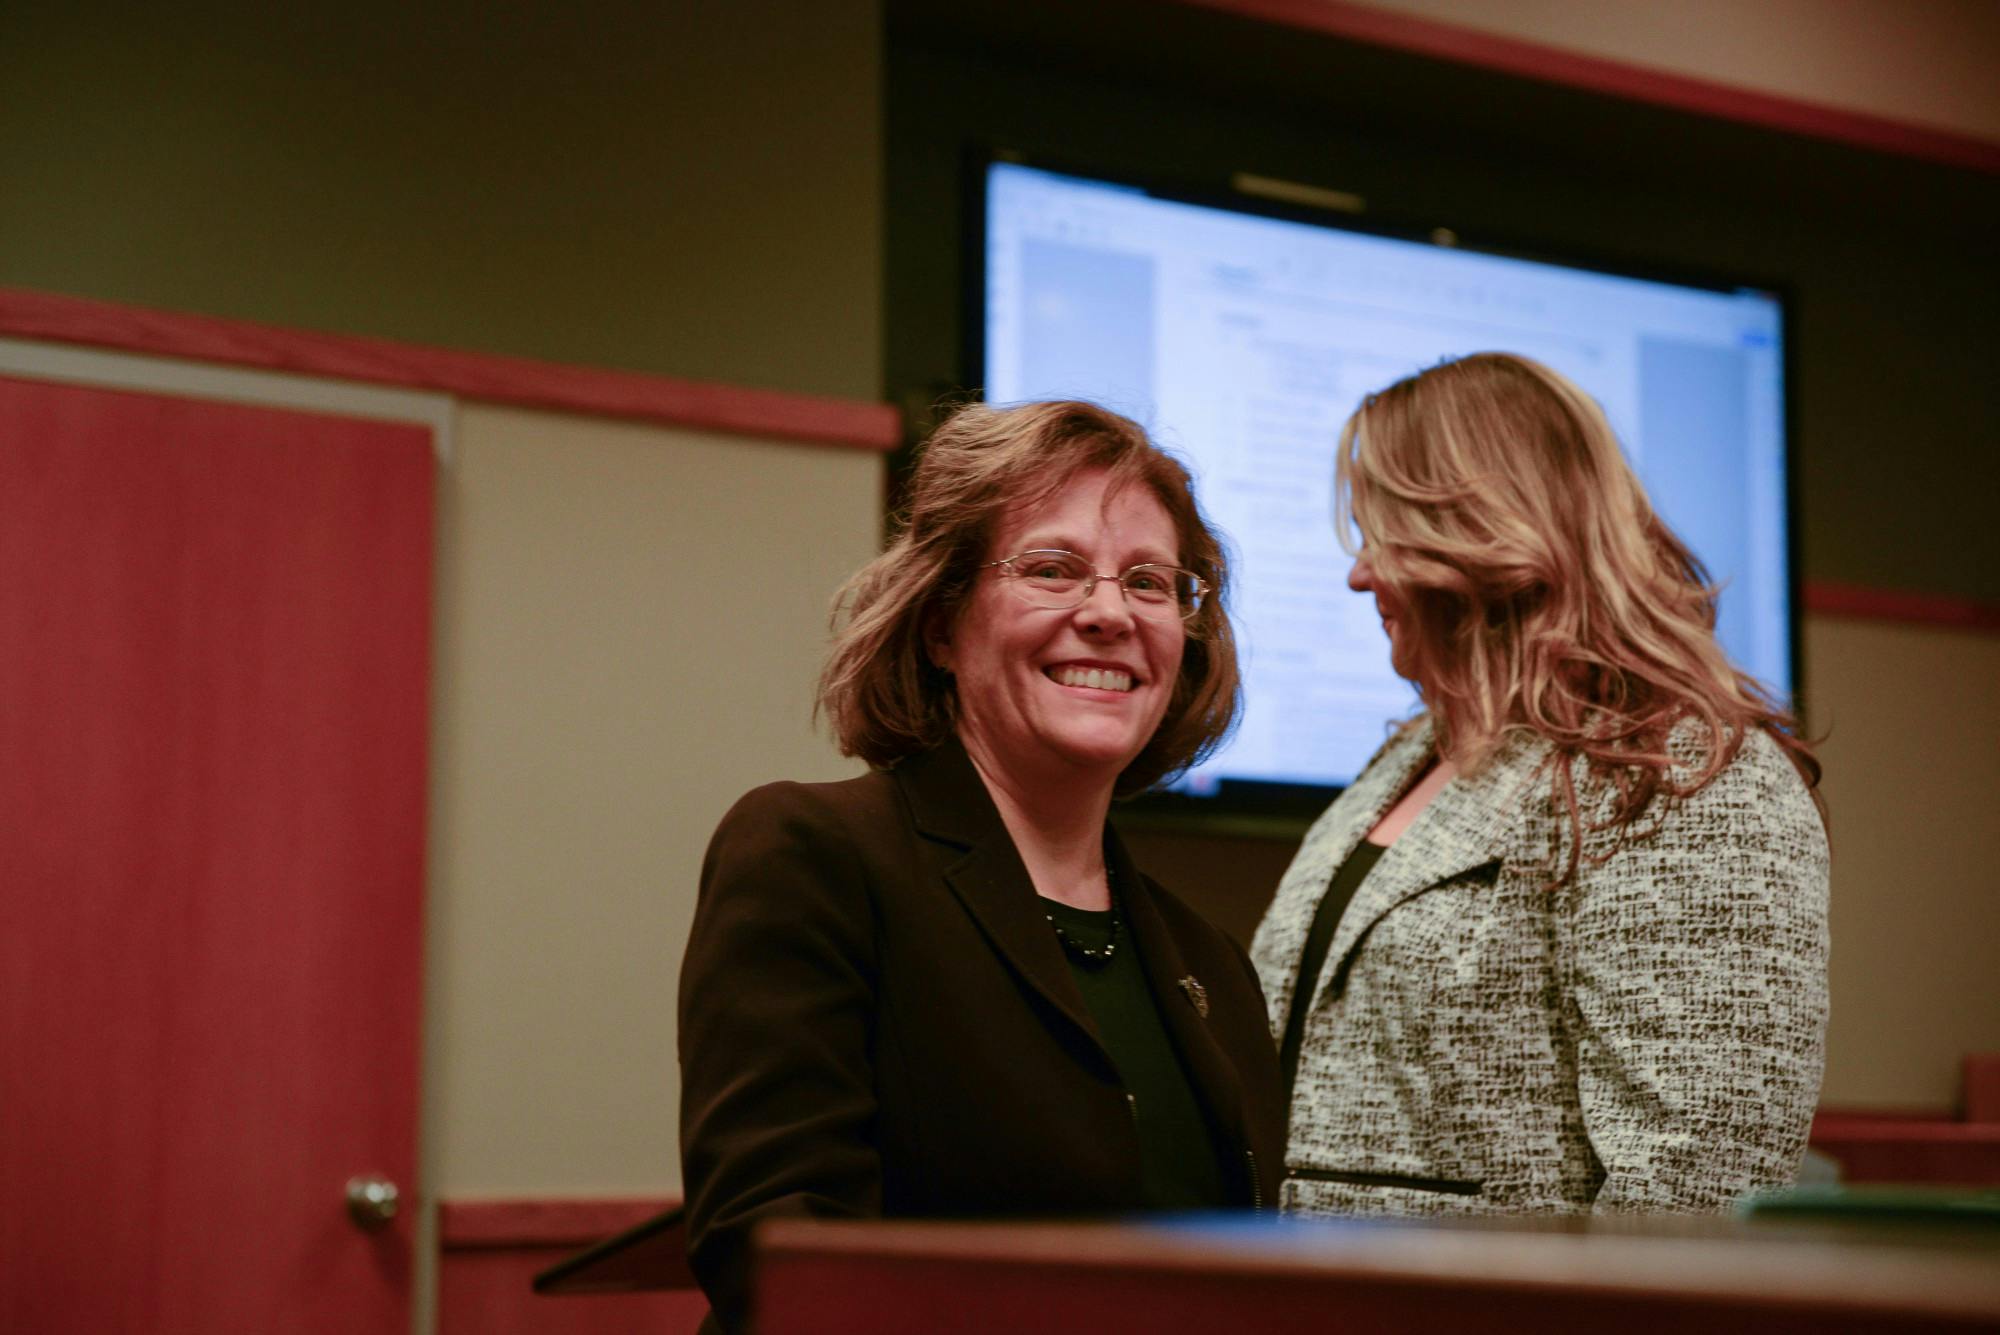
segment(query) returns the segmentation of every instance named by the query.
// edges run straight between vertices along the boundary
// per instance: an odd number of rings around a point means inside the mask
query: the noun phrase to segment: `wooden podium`
[[[1104,1335],[1109,1332],[1407,1335],[1420,1331],[1589,1331],[1596,1335],[1737,1331],[1759,1335],[2000,1331],[2000,1225],[1845,1217],[1816,1222],[1801,1215],[1778,1220],[1652,1218],[1443,1223],[1209,1219],[1121,1224],[772,1223],[759,1234],[758,1335],[937,1335],[941,1332],[1034,1330],[1040,1335]]]

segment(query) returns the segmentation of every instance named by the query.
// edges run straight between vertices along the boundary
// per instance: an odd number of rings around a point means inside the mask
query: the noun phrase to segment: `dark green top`
[[[1226,1203],[1225,1187],[1213,1136],[1155,1002],[1127,922],[1119,928],[1116,951],[1108,962],[1083,961],[1065,947],[1064,952],[1104,1044],[1116,1065],[1132,1103],[1140,1149],[1142,1184],[1150,1203],[1165,1210],[1221,1209]],[[1071,940],[1095,951],[1110,938],[1111,912],[1082,910],[1045,898],[1042,906]]]

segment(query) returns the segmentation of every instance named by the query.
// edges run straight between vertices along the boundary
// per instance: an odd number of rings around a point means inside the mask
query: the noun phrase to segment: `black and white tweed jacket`
[[[1658,827],[1553,891],[1550,874],[1568,826],[1550,791],[1550,745],[1535,737],[1512,738],[1482,771],[1454,779],[1376,864],[1342,917],[1310,1006],[1292,1101],[1283,1206],[1290,1211],[1392,1214],[1719,1209],[1747,1189],[1791,1182],[1801,1161],[1823,1071],[1829,855],[1823,824],[1796,770],[1768,735],[1751,734],[1731,764],[1696,795],[1660,808]],[[1308,833],[1256,935],[1252,952],[1271,1011],[1273,1035],[1282,1035],[1307,930],[1332,873],[1431,759],[1431,722],[1425,717],[1393,739]],[[1576,767],[1585,816],[1609,795],[1588,787]],[[1686,727],[1675,735],[1676,752],[1694,753]]]

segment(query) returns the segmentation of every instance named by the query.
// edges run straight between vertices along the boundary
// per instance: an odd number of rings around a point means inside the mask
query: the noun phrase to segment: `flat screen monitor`
[[[1337,433],[1365,394],[1446,358],[1482,351],[1514,351],[1558,368],[1599,401],[1656,506],[1721,584],[1718,636],[1737,664],[1784,696],[1794,688],[1795,624],[1787,461],[1786,306],[1779,294],[1744,284],[1673,281],[1472,248],[1445,237],[1393,234],[1275,214],[1250,200],[1223,204],[1007,161],[985,163],[974,373],[989,403],[1076,396],[1133,416],[1192,467],[1203,509],[1232,547],[1236,588],[1230,607],[1242,650],[1245,711],[1234,740],[1176,787],[1185,808],[1310,810],[1351,780],[1397,722],[1418,708],[1412,689],[1395,675],[1372,600],[1344,587],[1350,561],[1333,531],[1331,494]]]

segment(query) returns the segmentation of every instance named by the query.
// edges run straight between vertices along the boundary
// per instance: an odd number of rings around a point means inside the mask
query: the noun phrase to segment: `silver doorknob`
[[[398,1211],[399,1192],[395,1183],[383,1176],[371,1174],[354,1177],[348,1180],[345,1190],[347,1210],[355,1225],[365,1231],[378,1231],[388,1226]]]

